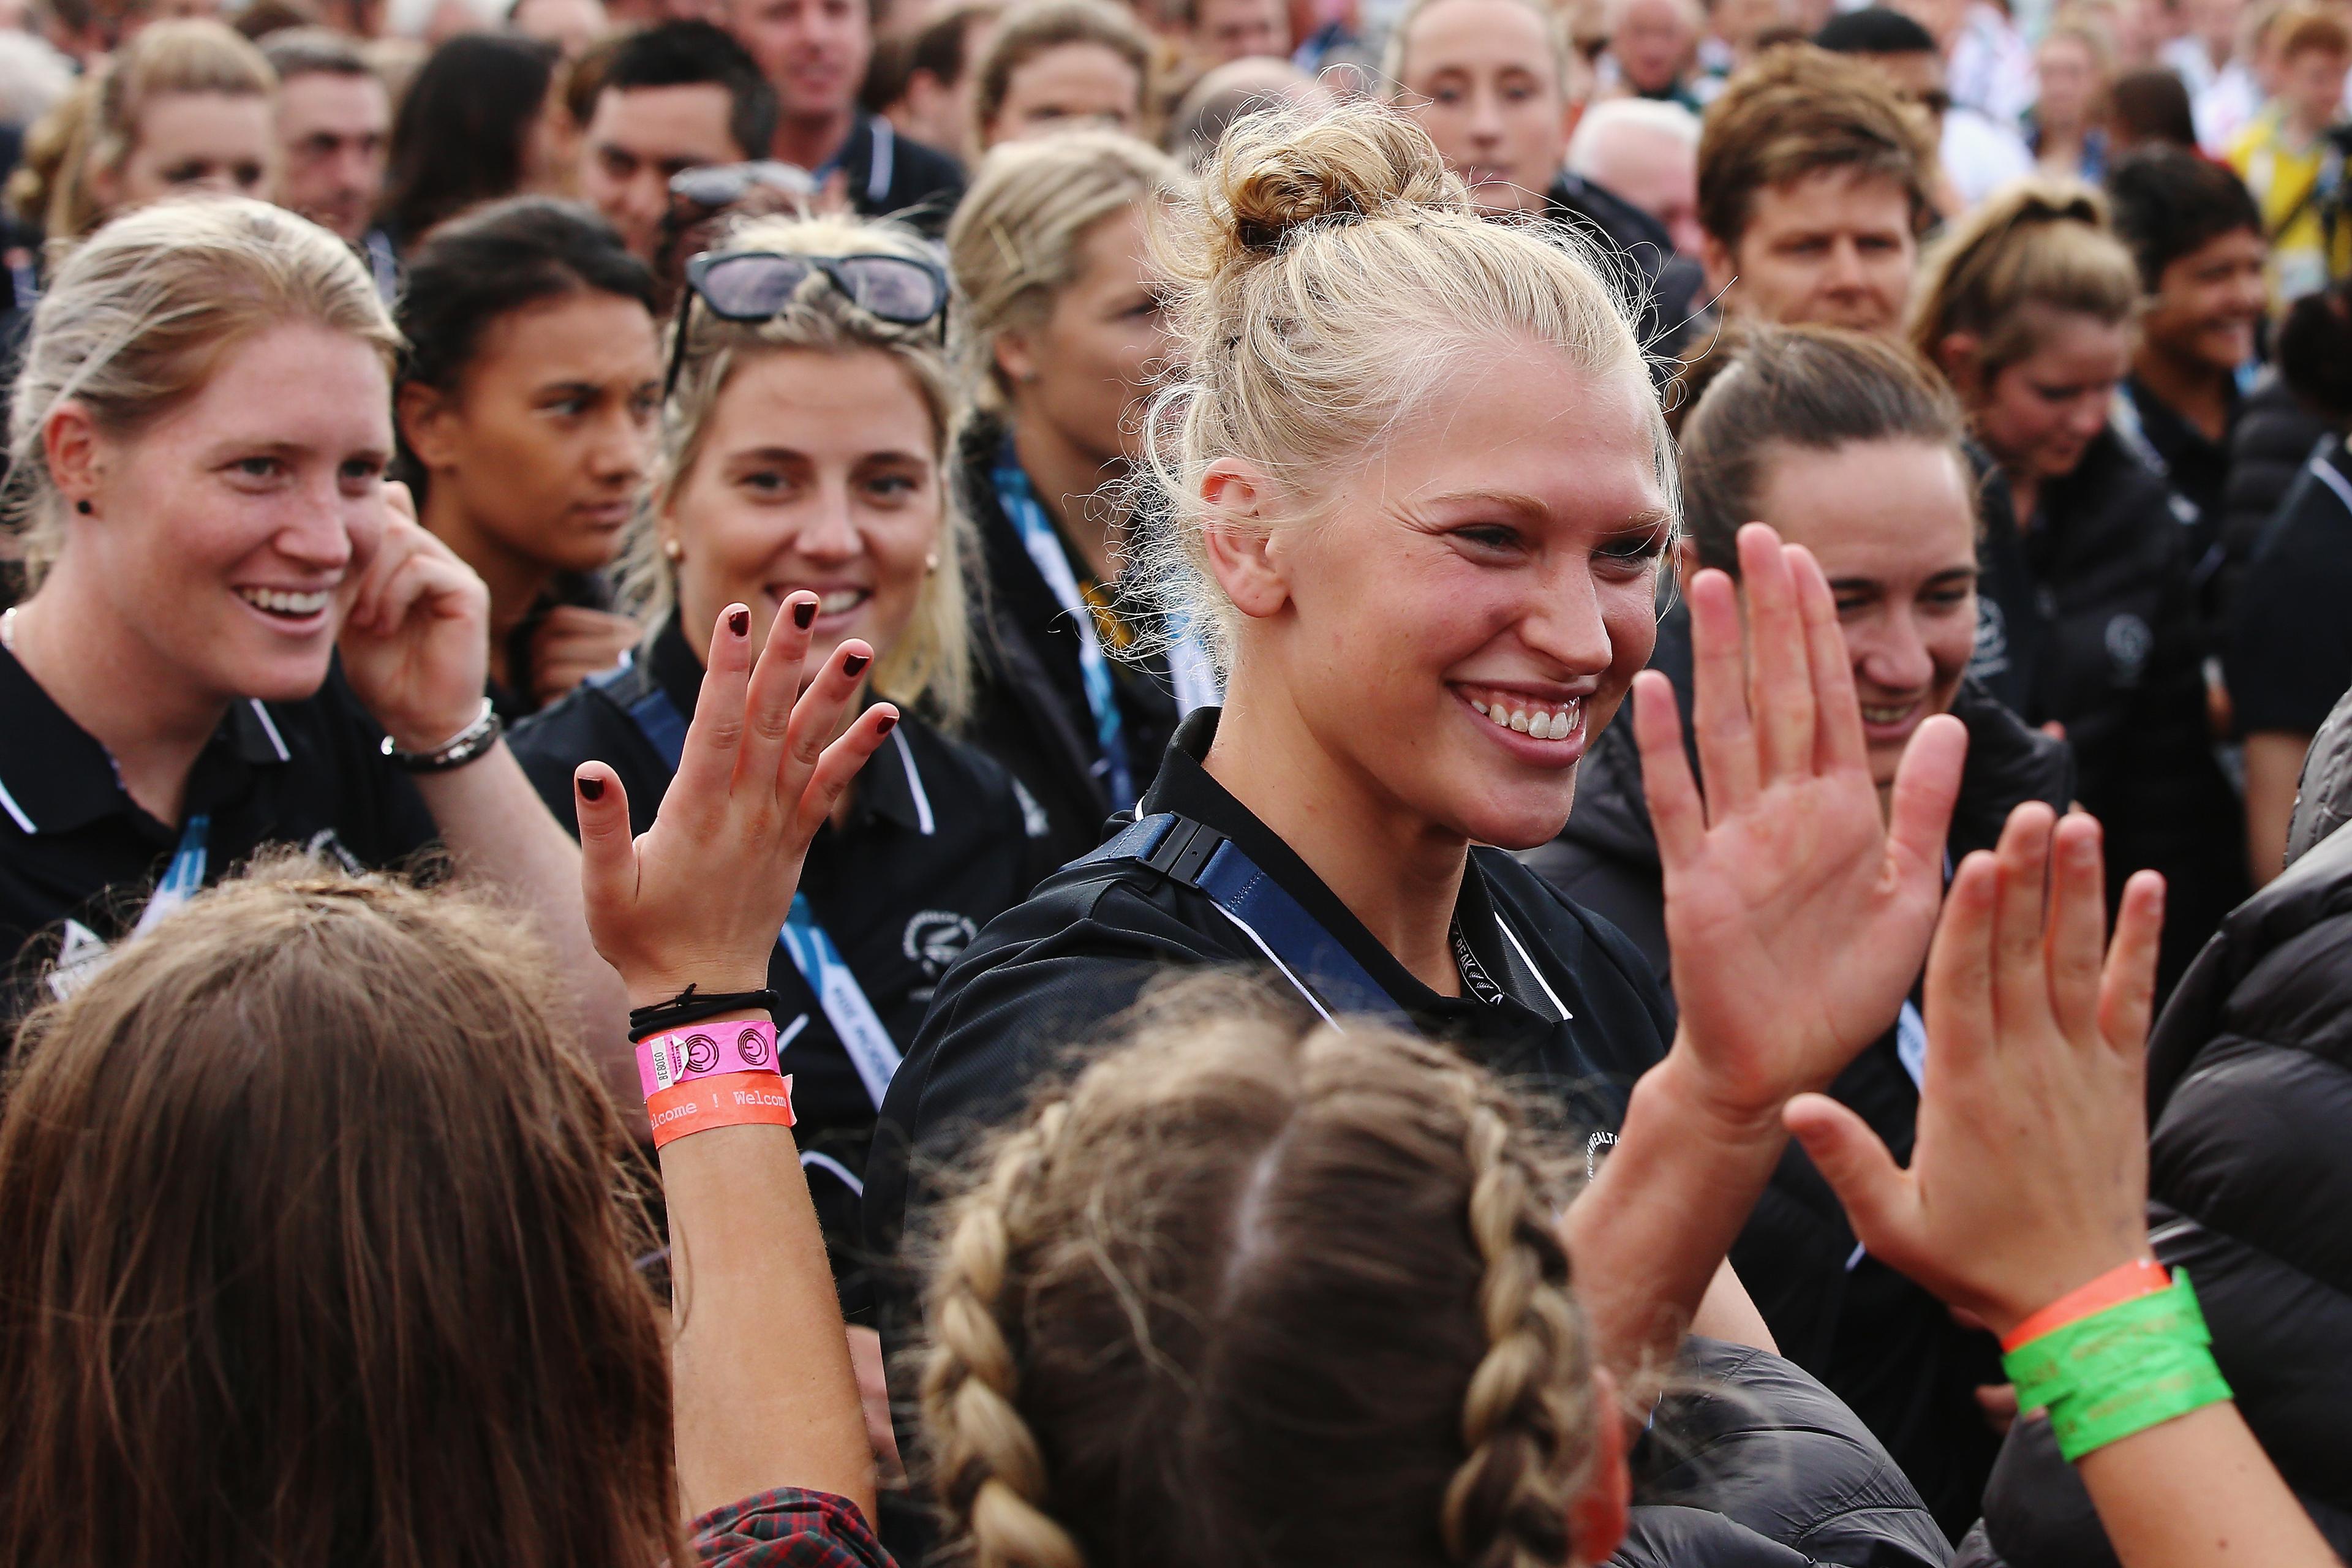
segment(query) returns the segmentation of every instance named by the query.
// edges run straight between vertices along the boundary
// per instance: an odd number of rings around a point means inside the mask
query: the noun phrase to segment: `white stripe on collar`
[[[1496,923],[1519,955],[1547,996],[1558,1011],[1562,1021],[1572,1021],[1574,1016],[1566,1007],[1550,986],[1529,952],[1497,910]]]
[[[2324,451],[2310,459],[2307,465],[2309,471],[2325,484],[2348,510],[2352,510],[2352,485],[2328,458],[2328,455]]]
[[[39,830],[5,787],[5,781],[0,781],[0,805],[21,829],[27,834],[37,834]]]
[[[290,760],[290,753],[272,719],[260,700],[248,699],[249,705],[265,730],[276,752],[278,761],[286,762]]]
[[[901,761],[917,813],[919,830],[923,836],[933,836],[935,832],[935,817],[902,726],[894,728],[892,734]]]

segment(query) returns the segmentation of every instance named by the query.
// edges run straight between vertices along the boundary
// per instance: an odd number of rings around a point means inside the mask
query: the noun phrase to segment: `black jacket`
[[[1860,1256],[1840,1204],[1802,1151],[1791,1143],[1732,1252],[1732,1261],[1786,1356],[1827,1384],[1889,1447],[1949,1535],[1958,1536],[1973,1520],[1999,1442],[1973,1398],[1976,1386],[2004,1381],[1990,1336],[1958,1326],[1937,1299],[1874,1258]],[[1603,732],[1581,766],[1573,813],[1559,840],[1523,857],[1562,892],[1624,930],[1668,980],[1660,864],[1632,733],[1621,725]],[[1964,681],[1952,710],[1970,732],[1967,762],[1948,843],[1953,859],[1995,842],[2011,809],[2031,798],[2064,809],[2071,796],[2072,765],[2063,743],[2028,728],[1971,680]],[[1861,1114],[1900,1160],[1908,1157],[1915,1131],[1918,1089],[1903,1062],[1898,1029],[1890,1029],[1837,1078],[1831,1092]],[[1652,665],[1669,675],[1687,712],[1691,671],[1686,613],[1667,616]]]
[[[2151,1239],[2158,1258],[2189,1272],[2214,1339],[2214,1353],[2250,1427],[2339,1555],[2352,1552],[2352,834],[2340,826],[2352,813],[2352,695],[2328,719],[2308,759],[2290,843],[2307,847],[2319,828],[2331,829],[2275,880],[2230,915],[2167,1005],[2150,1040]],[[2023,1568],[2111,1568],[2116,1563],[2075,1472],[2058,1456],[2045,1421],[2020,1421],[2005,1447],[1964,1561]]]
[[[2208,647],[2190,574],[2187,534],[2165,482],[2137,460],[2111,429],[2096,438],[2073,473],[2045,486],[2038,513],[2024,534],[2026,562],[2046,626],[2043,656],[2023,718],[2032,724],[2059,721],[2075,755],[2079,802],[2105,826],[2111,905],[2130,872],[2154,867],[2168,878],[2168,896],[2160,984],[2168,992],[2222,917],[2247,891],[2242,808],[2216,760],[2208,727],[2203,661]]]
[[[881,116],[860,113],[835,162],[845,182],[852,207],[861,216],[898,218],[934,239],[941,236],[966,187],[961,165],[946,153],[900,134]]]
[[[2325,421],[2299,404],[2274,371],[2266,372],[2248,395],[2231,435],[2228,476],[2224,484],[2218,533],[2223,556],[2217,584],[2216,615],[2228,614],[2256,543],[2301,469],[2329,430]]]
[[[1630,274],[1620,282],[1638,287],[1640,293],[1637,333],[1660,370],[1668,370],[1694,333],[1704,278],[1697,261],[1678,256],[1666,228],[1649,214],[1600,184],[1562,171],[1548,193],[1547,216],[1590,239],[1596,239]]]
[[[964,738],[1011,770],[1045,816],[1047,863],[1059,866],[1102,843],[1106,819],[1129,803],[1112,801],[1096,766],[1102,758],[1082,676],[1077,637],[995,494],[992,471],[1006,437],[1003,426],[980,418],[958,437],[957,492],[977,531],[982,567],[974,605],[979,689]],[[1144,785],[1173,731],[1179,712],[1162,663],[1117,657],[1109,661],[1137,788]]]

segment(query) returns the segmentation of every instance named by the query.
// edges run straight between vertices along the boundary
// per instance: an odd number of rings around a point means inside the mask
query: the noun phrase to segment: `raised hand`
[[[706,993],[760,990],[765,985],[771,952],[788,914],[807,847],[858,771],[897,722],[897,710],[879,703],[843,728],[842,721],[873,652],[862,640],[845,640],[802,693],[802,674],[818,598],[803,591],[780,607],[755,665],[747,607],[732,605],[719,616],[682,759],[652,828],[633,840],[625,795],[617,774],[603,763],[583,763],[575,774],[587,924],[597,949],[620,973],[635,1007],[665,1000],[694,984]]]
[[[2102,1272],[2147,1255],[2145,1208],[2147,1176],[2144,1063],[2162,916],[2162,878],[2142,871],[2126,883],[2114,942],[2103,951],[2105,897],[2098,824],[2080,813],[2057,820],[2048,806],[2033,802],[2013,811],[1996,851],[1969,855],[1954,880],[1928,963],[1925,1002],[1928,1046],[1915,1152],[1906,1172],[1851,1110],[1821,1095],[1800,1096],[1786,1108],[1785,1120],[1833,1187],[1867,1250],[1999,1333]]]
[[[1687,587],[1696,668],[1693,721],[1706,790],[1703,799],[1685,756],[1671,684],[1653,671],[1636,678],[1634,724],[1664,869],[1665,916],[1682,1026],[1677,1045],[1695,1089],[1730,1118],[1774,1117],[1791,1093],[1822,1087],[1893,1023],[1918,971],[1939,906],[1944,842],[1965,755],[1966,730],[1948,715],[1927,718],[1908,744],[1884,822],[1868,763],[1849,656],[1827,584],[1809,551],[1782,545],[1770,528],[1749,523],[1738,537],[1746,605],[1744,659],[1740,594],[1722,571],[1699,571]]]
[[[419,524],[407,486],[390,481],[383,487],[387,515],[383,532],[340,632],[338,646],[344,672],[354,692],[402,750],[428,751],[450,740],[476,719],[483,703],[488,667],[488,594],[470,567]]]

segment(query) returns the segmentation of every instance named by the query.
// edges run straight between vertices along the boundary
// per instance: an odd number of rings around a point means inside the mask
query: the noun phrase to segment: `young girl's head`
[[[268,198],[280,155],[271,114],[278,79],[254,45],[217,21],[172,20],[152,24],[103,68],[47,211],[47,233],[67,239],[85,235],[110,216],[181,193],[207,192]]]
[[[1546,1149],[1495,1080],[1443,1047],[1367,1026],[1343,1033],[1224,982],[1171,991],[1148,1010],[1131,1046],[1099,1061],[983,1152],[971,1187],[950,1207],[930,1292],[923,1407],[937,1492],[952,1529],[986,1567],[1280,1563],[1293,1568],[1370,1568],[1447,1562],[1510,1568],[1605,1560],[1622,1529],[1625,1484],[1605,1380],[1596,1374],[1555,1222],[1566,1195]]]
[[[335,235],[279,208],[239,198],[159,204],[117,218],[76,248],[48,280],[18,363],[10,416],[9,520],[32,587],[67,576],[79,613],[110,625],[150,669],[219,700],[307,699],[327,679],[339,630],[383,535],[387,512],[381,478],[391,455],[390,364],[398,338],[364,266]]]
[[[656,1302],[630,1261],[651,1248],[642,1210],[626,1202],[628,1142],[601,1088],[557,1023],[571,1012],[509,911],[292,859],[204,894],[128,944],[75,994],[26,1022],[0,1119],[0,1562],[83,1563],[375,1563],[393,1568],[482,1562],[646,1568],[678,1545],[665,1331]]]
[[[1977,620],[1977,510],[1960,412],[1948,388],[1906,349],[1878,337],[1819,327],[1750,327],[1711,354],[1712,377],[1685,417],[1681,435],[1686,565],[1718,568],[1738,576],[1737,531],[1757,520],[1814,553],[1835,597],[1859,694],[1873,773],[1883,788],[1891,785],[1905,746],[1924,719],[1949,710],[1973,654]]]
[[[1980,205],[1953,226],[1926,258],[1910,320],[1909,338],[1922,356],[1943,371],[1961,398],[1975,435],[2011,474],[2044,480],[2071,473],[2105,422],[2116,388],[2128,370],[2141,282],[2133,258],[2108,226],[2105,203],[2094,190],[2073,181],[2021,180]]]
[[[1250,116],[1229,132],[1196,196],[1172,210],[1160,234],[1180,366],[1156,405],[1154,517],[1165,520],[1145,552],[1145,574],[1172,614],[1211,636],[1230,667],[1232,701],[1293,714],[1309,741],[1435,836],[1515,847],[1547,842],[1566,820],[1583,746],[1608,721],[1652,650],[1656,570],[1675,522],[1672,448],[1624,300],[1571,239],[1540,229],[1486,221],[1422,129],[1391,110],[1360,104],[1318,116]]]
[[[756,219],[737,226],[689,267],[647,522],[631,548],[624,576],[646,608],[677,606],[684,626],[698,639],[730,601],[751,606],[756,640],[787,595],[806,588],[821,595],[809,670],[846,637],[863,638],[876,649],[875,692],[952,722],[968,707],[971,662],[963,574],[968,528],[946,482],[953,395],[941,334],[949,282],[928,244],[903,228],[843,219]]]
[[[485,552],[546,571],[594,572],[617,555],[652,454],[661,370],[651,274],[607,224],[585,207],[544,197],[514,197],[447,223],[411,254],[397,320],[406,342],[394,395],[404,471],[428,522],[469,560]]]

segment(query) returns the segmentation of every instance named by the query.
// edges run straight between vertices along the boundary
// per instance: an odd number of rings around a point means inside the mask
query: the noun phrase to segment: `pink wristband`
[[[702,1023],[649,1037],[635,1046],[646,1098],[680,1084],[717,1074],[778,1071],[778,1027],[770,1020]]]

